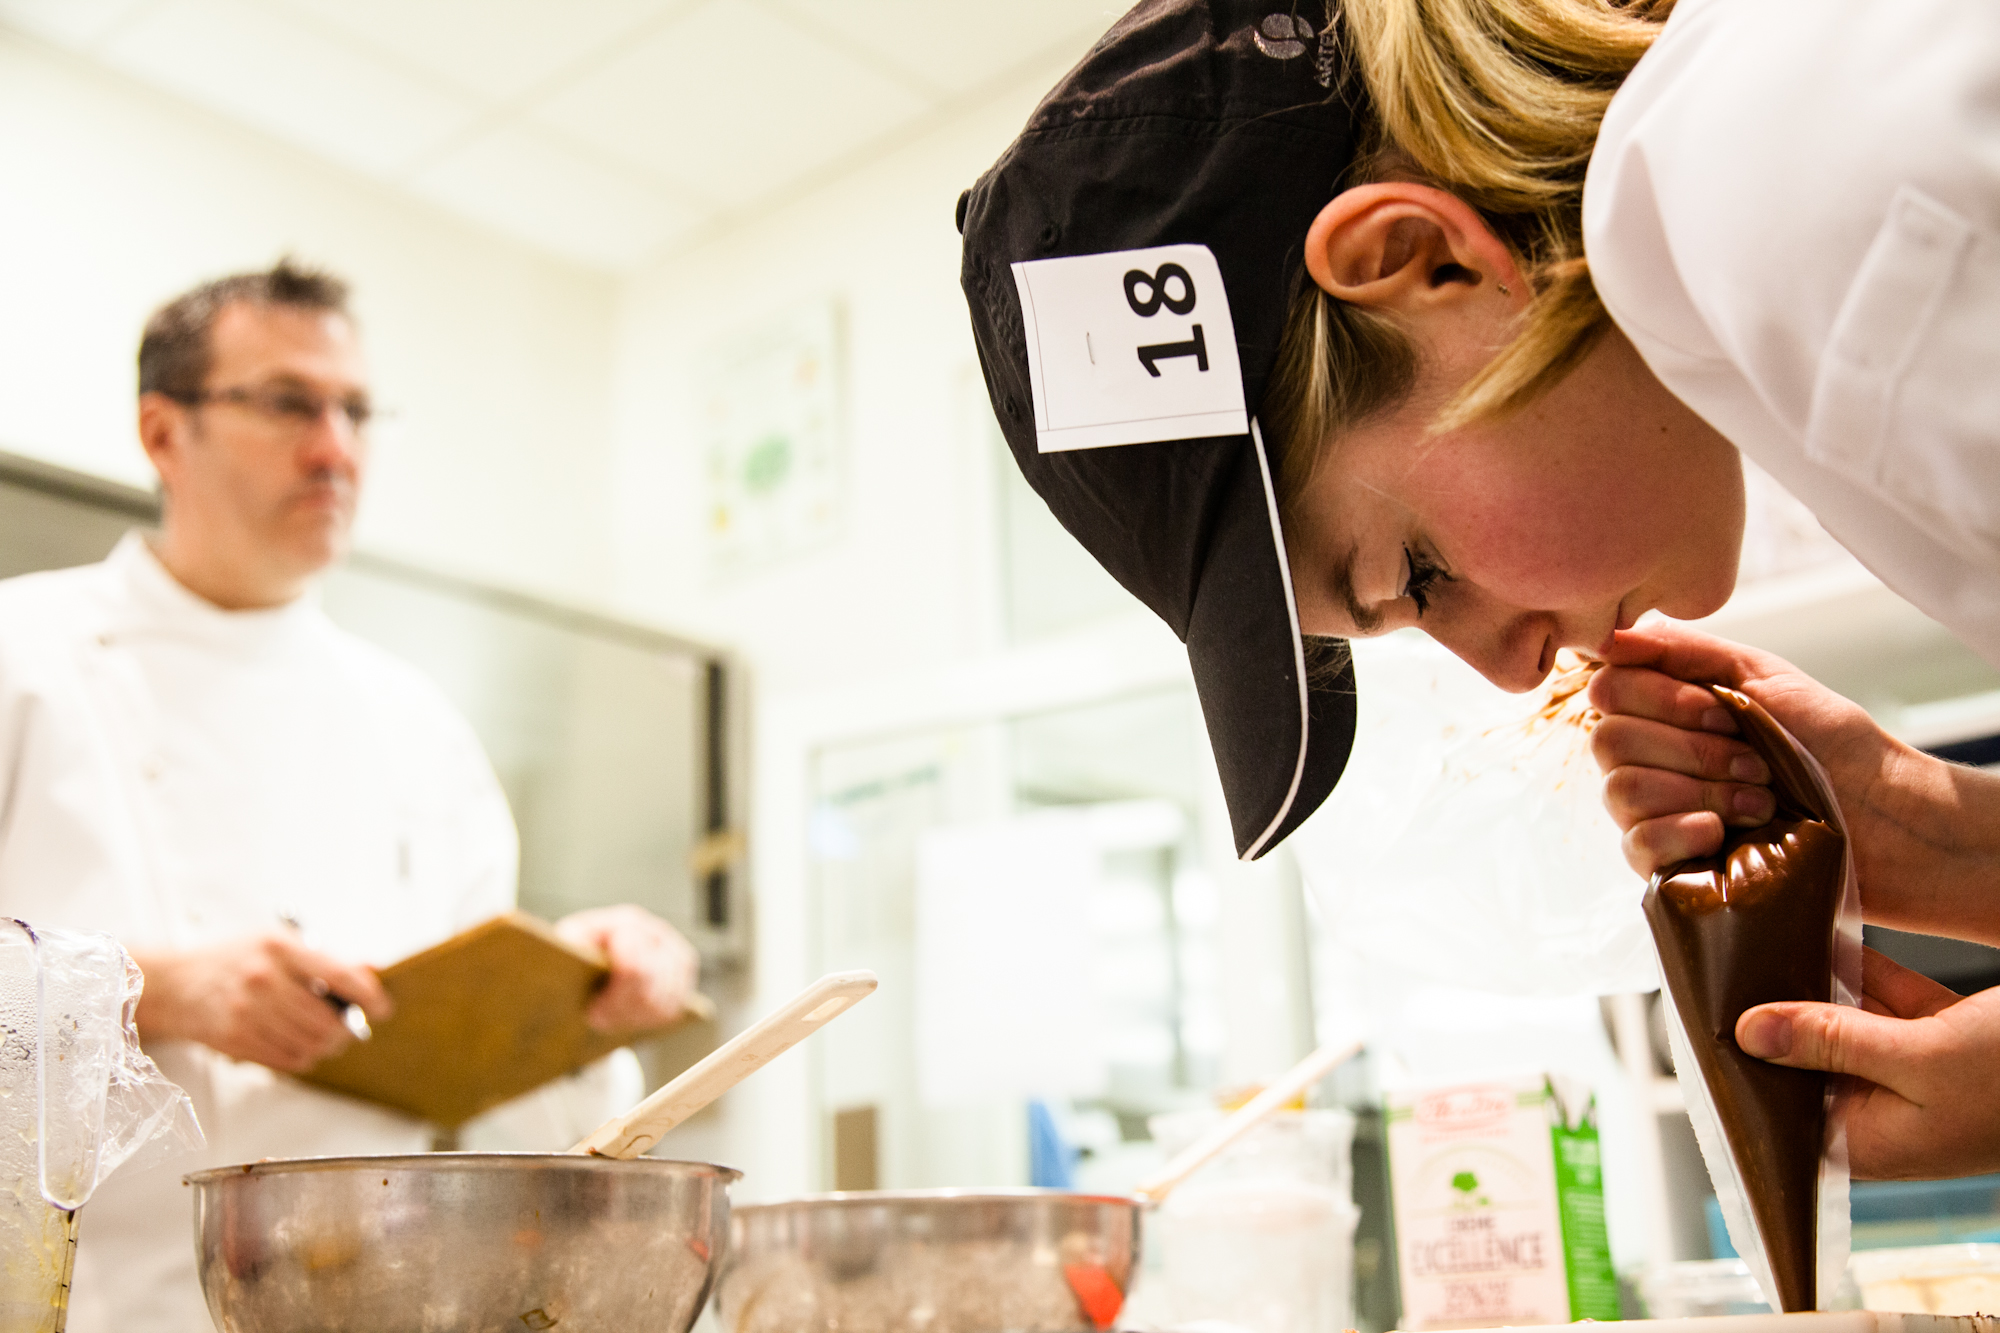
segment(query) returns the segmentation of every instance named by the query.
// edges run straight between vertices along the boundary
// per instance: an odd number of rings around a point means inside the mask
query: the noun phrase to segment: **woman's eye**
[[[1415,602],[1420,618],[1427,610],[1429,593],[1439,581],[1448,581],[1449,577],[1442,569],[1427,558],[1413,551],[1406,544],[1404,548],[1406,569],[1406,581],[1401,595]]]

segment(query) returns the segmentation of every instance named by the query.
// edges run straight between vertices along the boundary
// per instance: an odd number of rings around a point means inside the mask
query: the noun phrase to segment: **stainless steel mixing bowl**
[[[206,1171],[187,1178],[195,1190],[195,1234],[201,1281],[215,1325],[226,1333],[592,1333],[687,1333],[708,1297],[716,1261],[727,1243],[729,1185],[740,1173],[712,1165],[641,1158],[629,1161],[565,1155],[471,1153],[281,1160]]]
[[[1132,1198],[1040,1190],[839,1193],[735,1210],[729,1249],[716,1289],[717,1312],[729,1333],[1062,1333],[1109,1327],[1130,1285],[1139,1254],[1141,1203]]]

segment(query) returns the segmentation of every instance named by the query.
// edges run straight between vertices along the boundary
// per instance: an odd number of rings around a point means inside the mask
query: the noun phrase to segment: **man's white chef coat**
[[[517,841],[504,797],[474,734],[434,687],[412,668],[335,627],[309,598],[272,611],[224,612],[183,589],[133,533],[103,564],[0,581],[0,912],[41,924],[108,931],[132,948],[189,949],[279,928],[282,915],[298,920],[312,948],[381,966],[512,905]],[[204,1156],[110,1179],[83,1209],[69,1326],[73,1333],[205,1333],[211,1326],[195,1277],[186,1171],[261,1157],[425,1150],[430,1133],[420,1124],[183,1042],[148,1043],[162,1071],[189,1092],[209,1143]]]
[[[1611,314],[1664,384],[1809,506],[1828,530],[1886,583],[2000,665],[2000,5],[1980,0],[1681,0],[1662,34],[1612,101],[1598,139],[1583,199],[1586,249],[1595,283]]]

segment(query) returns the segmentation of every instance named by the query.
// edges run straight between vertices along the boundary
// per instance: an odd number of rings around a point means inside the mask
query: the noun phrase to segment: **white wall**
[[[1186,679],[1185,656],[1171,634],[1143,609],[1068,640],[1008,651],[1000,649],[994,439],[958,276],[960,247],[954,221],[956,198],[1004,149],[1066,66],[1054,64],[920,140],[728,236],[635,277],[622,300],[615,419],[619,605],[742,650],[755,671],[755,1009],[776,1003],[816,966],[808,934],[807,765],[815,747],[854,738],[970,721]],[[704,557],[705,490],[695,383],[704,350],[797,303],[830,297],[841,303],[846,319],[848,460],[845,521],[839,538],[813,554],[762,573],[716,582]],[[748,1172],[738,1196],[769,1199],[820,1187],[821,1130],[805,1051],[795,1051],[733,1093],[709,1151]]]
[[[364,500],[358,538],[371,547],[507,583],[596,601],[612,556],[604,522],[615,283],[608,277],[565,266],[184,104],[26,39],[0,34],[0,447],[116,479],[151,483],[133,434],[133,363],[141,322],[152,307],[205,277],[264,265],[288,251],[350,277],[381,400],[400,416],[379,434],[375,471]]]
[[[677,258],[630,282],[622,304],[616,420],[620,601],[689,631],[741,645],[770,689],[813,688],[951,660],[981,647],[994,609],[980,568],[992,539],[970,520],[991,510],[992,460],[965,404],[986,410],[958,274],[955,200],[1014,137],[1039,97],[1063,72],[1059,66],[1035,73],[1013,91],[906,148],[718,242]],[[705,349],[796,303],[833,296],[841,303],[846,323],[849,463],[843,536],[807,558],[727,582],[712,582],[704,556],[704,482],[692,383]]]

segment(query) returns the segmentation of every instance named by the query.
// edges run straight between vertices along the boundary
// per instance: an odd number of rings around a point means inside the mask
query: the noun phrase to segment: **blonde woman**
[[[1357,686],[1339,640],[1415,625],[1508,689],[1532,688],[1566,645],[1613,662],[1593,683],[1608,801],[1640,873],[1718,847],[1724,828],[1770,818],[1768,776],[1701,685],[1727,682],[1759,699],[1827,764],[1851,826],[1870,920],[2000,945],[2000,780],[1918,756],[1782,661],[1669,626],[1632,628],[1648,610],[1681,620],[1715,611],[1732,592],[1744,514],[1739,450],[1772,471],[1884,580],[2000,664],[2000,10],[1973,0],[1716,0],[1615,4],[1602,0],[1149,0],[1130,13],[1041,105],[1018,141],[960,202],[965,287],[994,406],[1021,468],[1069,529],[1186,641],[1242,855],[1262,855],[1320,803],[1345,767]],[[1746,1014],[1737,1039],[1755,1055],[1868,1079],[1849,1129],[1859,1175],[1922,1176],[2000,1169],[2000,993],[1960,997],[1870,955],[1867,1012],[1782,1004]]]

